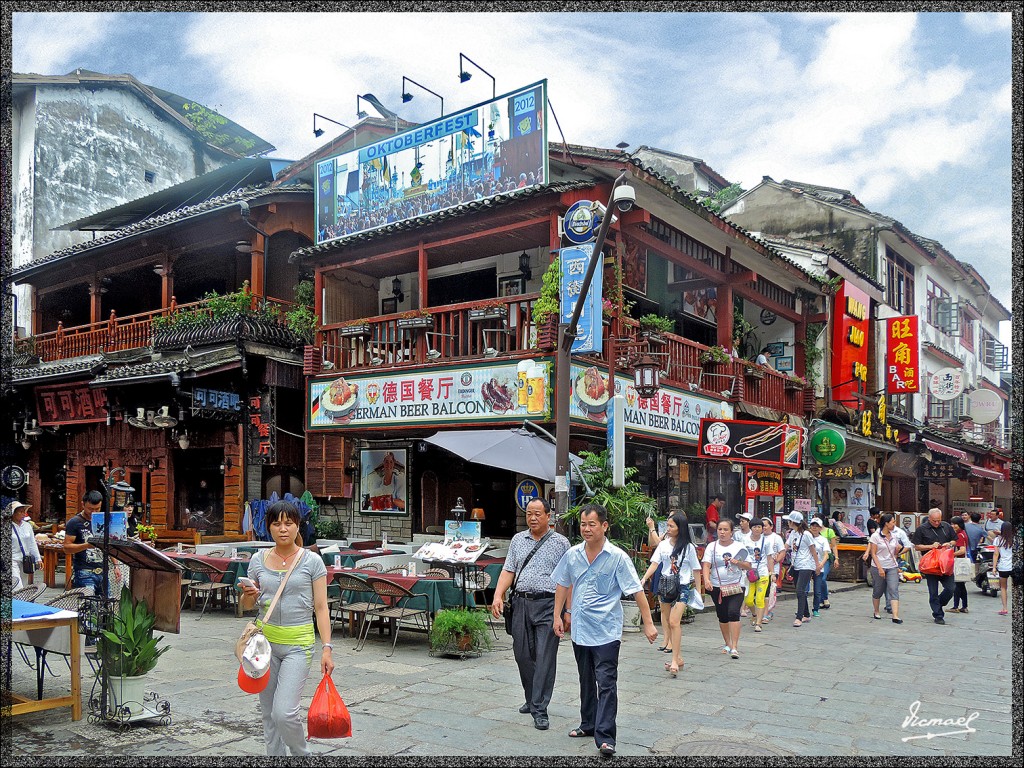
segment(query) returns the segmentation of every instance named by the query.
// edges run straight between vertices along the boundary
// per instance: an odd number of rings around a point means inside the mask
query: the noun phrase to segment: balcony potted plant
[[[560,308],[559,302],[560,266],[559,259],[554,259],[545,272],[542,279],[542,286],[538,300],[532,306],[532,320],[535,326],[536,340],[537,349],[548,350],[553,349],[557,342],[557,327]]]
[[[797,391],[804,390],[808,385],[807,380],[799,376],[787,376],[785,381],[784,386],[787,391]]]
[[[747,379],[756,380],[760,380],[764,378],[765,374],[764,369],[760,366],[751,362],[746,362],[744,365],[744,375]]]
[[[655,314],[651,313],[641,316],[638,320],[641,332],[641,336],[647,340],[651,345],[663,345],[668,344],[666,340],[661,334],[672,331],[674,327],[674,322],[668,318]]]
[[[710,366],[729,363],[732,359],[728,350],[722,346],[716,345],[701,351],[698,357],[700,363],[706,366]]]
[[[468,313],[468,317],[470,321],[478,321],[499,319],[503,319],[507,318],[508,312],[508,304],[500,299],[486,301],[483,305],[477,307],[471,308]]]
[[[357,319],[342,323],[339,327],[339,335],[343,337],[356,338],[369,338],[371,331],[370,323],[365,319]]]
[[[158,647],[163,636],[153,638],[155,616],[143,601],[134,601],[128,587],[123,587],[117,612],[112,615],[112,628],[103,630],[98,640],[98,647],[106,673],[108,693],[112,698],[114,710],[119,713],[119,719],[131,720],[163,716],[164,712],[154,711],[146,706],[146,682],[148,673],[154,669],[160,656],[168,650],[169,646]]]
[[[434,319],[427,309],[421,309],[417,310],[411,310],[404,313],[397,319],[396,326],[401,329],[417,330],[420,329],[432,329],[434,326]]]
[[[492,643],[484,611],[459,608],[439,610],[432,623],[428,638],[431,653],[449,654],[462,656],[479,653],[492,647]]]

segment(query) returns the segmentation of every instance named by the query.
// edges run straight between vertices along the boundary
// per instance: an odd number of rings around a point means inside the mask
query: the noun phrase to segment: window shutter
[[[316,497],[343,496],[345,482],[346,448],[345,439],[337,435],[307,431],[305,443],[306,449],[306,485],[311,494]]]

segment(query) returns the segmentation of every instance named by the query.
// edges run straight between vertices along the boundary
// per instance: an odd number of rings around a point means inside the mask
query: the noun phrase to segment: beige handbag
[[[235,650],[236,657],[241,663],[246,647],[257,634],[262,635],[263,620],[257,619],[247,623],[236,643]],[[272,613],[294,568],[305,554],[300,554],[289,567],[277,591],[264,616],[269,617]]]

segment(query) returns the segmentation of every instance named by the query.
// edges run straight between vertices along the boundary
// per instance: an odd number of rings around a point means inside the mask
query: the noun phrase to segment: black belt
[[[534,600],[554,598],[555,594],[547,592],[516,592],[516,597],[521,597],[527,600]]]

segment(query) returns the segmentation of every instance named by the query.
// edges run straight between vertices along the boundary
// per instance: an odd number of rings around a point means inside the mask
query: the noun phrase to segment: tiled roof
[[[198,373],[240,360],[241,356],[236,346],[232,344],[223,348],[196,355],[178,354],[171,355],[165,354],[158,359],[147,362],[113,367],[94,379],[94,384],[123,382],[132,379],[155,376],[166,374]]]
[[[87,372],[92,368],[105,360],[102,355],[86,356],[71,358],[50,362],[42,362],[31,365],[20,366],[16,365],[11,368],[13,382],[18,383],[39,379],[55,377]]]
[[[44,264],[61,260],[121,240],[142,234],[169,225],[236,205],[243,201],[248,202],[265,196],[292,193],[311,194],[312,188],[306,184],[271,188],[264,184],[240,188],[209,199],[197,204],[180,208],[158,216],[148,218],[117,230],[105,236],[74,245],[21,265],[13,269],[12,276],[16,279],[20,274]]]
[[[593,182],[588,180],[578,180],[538,185],[500,194],[481,200],[469,201],[453,207],[393,223],[371,230],[355,233],[294,251],[288,259],[293,263],[312,256],[328,253],[340,247],[358,243],[369,242],[384,237],[461,217],[477,211],[492,209],[534,197],[585,188],[593,186]]]

